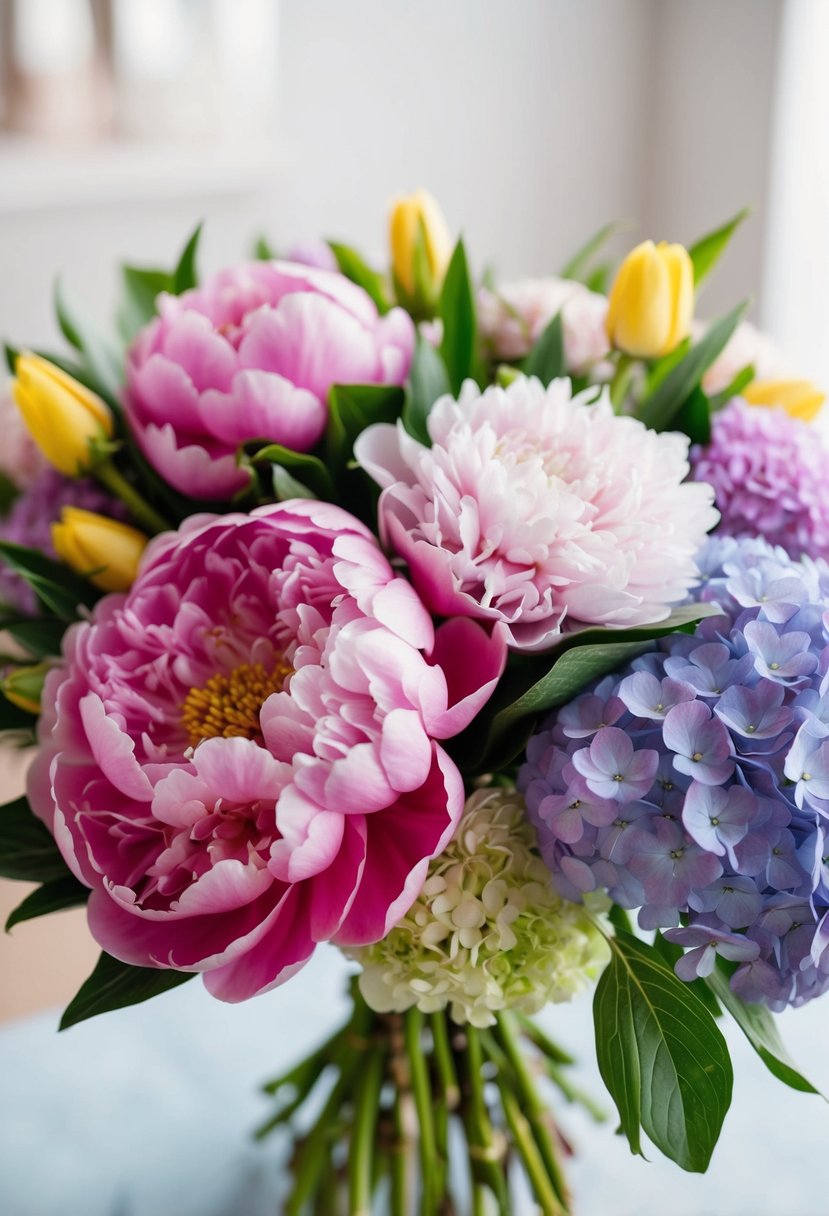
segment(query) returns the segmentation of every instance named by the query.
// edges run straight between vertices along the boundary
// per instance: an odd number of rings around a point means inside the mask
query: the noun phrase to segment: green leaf
[[[288,470],[282,466],[275,463],[272,467],[272,485],[276,501],[283,502],[293,499],[317,499],[318,497],[308,486],[294,478]]]
[[[731,219],[715,230],[707,234],[690,247],[688,251],[694,268],[694,282],[697,289],[718,262],[735,231],[750,213],[751,208],[744,208]]]
[[[562,313],[558,312],[545,328],[524,361],[523,370],[527,376],[537,376],[546,388],[554,379],[566,374],[564,348]]]
[[[538,716],[570,700],[588,684],[634,658],[655,639],[691,627],[700,620],[719,611],[715,606],[695,603],[675,608],[667,619],[654,625],[623,629],[599,627],[585,629],[565,636],[555,648],[545,654],[522,659],[506,672],[491,700],[469,729],[446,745],[456,761],[464,770],[489,771],[503,767],[522,750]]]
[[[33,731],[36,723],[36,716],[8,700],[4,692],[0,692],[0,732],[7,731]]]
[[[719,964],[705,982],[719,1001],[732,1016],[770,1072],[786,1085],[798,1091],[818,1094],[819,1092],[800,1072],[786,1049],[778,1032],[775,1020],[767,1008],[759,1004],[743,1002],[731,989],[728,976]]]
[[[629,224],[623,221],[613,221],[600,228],[576,253],[565,266],[561,272],[560,277],[580,281],[585,281],[585,276],[588,272],[588,267],[593,258],[614,234],[627,228]]]
[[[84,905],[88,899],[91,890],[82,884],[71,873],[43,884],[24,899],[10,914],[5,925],[7,933],[17,924],[62,910]]]
[[[108,399],[118,395],[123,378],[123,361],[112,345],[90,322],[86,321],[69,301],[60,279],[56,279],[54,301],[57,319],[64,337],[82,355],[82,368],[92,376],[92,388],[99,386]],[[64,365],[57,360],[52,359],[59,367]]]
[[[282,469],[285,473],[290,475],[290,480],[308,490],[310,494],[300,495],[313,497],[332,502],[336,496],[334,485],[328,470],[319,458],[307,453],[300,453],[274,443],[260,449],[250,457],[252,462],[267,462]],[[287,485],[283,477],[280,484]],[[297,478],[292,477],[294,473],[298,474]]]
[[[690,1172],[704,1172],[708,1165],[731,1100],[733,1076],[726,1042],[710,1013],[688,986],[678,979],[654,949],[625,932],[609,939],[612,957],[597,986],[593,1005],[597,1054],[601,1074],[618,1109],[622,1128],[634,1153],[642,1154],[640,1128],[665,1155]]]
[[[452,392],[457,395],[465,379],[475,374],[477,354],[477,326],[474,289],[469,272],[463,240],[459,240],[452,255],[442,288],[439,311],[443,324],[443,335],[440,350],[448,375]]]
[[[402,421],[408,433],[427,446],[432,446],[427,427],[427,418],[436,399],[452,392],[445,366],[439,354],[430,343],[418,334],[409,380],[409,388],[402,414]]]
[[[28,582],[46,608],[65,621],[77,619],[79,605],[92,606],[100,597],[100,593],[89,583],[68,568],[54,561],[38,551],[0,540],[0,556]]]
[[[199,222],[186,244],[181,254],[172,276],[171,290],[173,294],[178,295],[197,286],[198,280],[196,265],[196,260],[203,224]]]
[[[739,371],[724,389],[710,397],[709,407],[712,414],[724,407],[732,398],[741,394],[744,388],[748,386],[755,378],[756,374],[754,364],[748,364]]]
[[[688,436],[692,443],[705,445],[709,443],[711,438],[711,411],[708,397],[701,388],[697,387],[688,398],[675,416],[673,429],[682,432]]]
[[[92,973],[79,990],[64,1012],[58,1029],[64,1030],[93,1016],[142,1002],[163,993],[193,978],[192,973],[159,968],[134,967],[117,960],[103,952]]]
[[[124,292],[118,308],[118,323],[119,331],[125,343],[129,344],[141,329],[145,327],[156,314],[156,299],[161,292],[172,292],[173,283],[172,276],[169,272],[160,269],[136,267],[124,264],[121,268]]]
[[[357,251],[346,245],[333,241],[327,241],[329,247],[334,255],[341,273],[347,278],[365,290],[372,299],[381,315],[387,313],[391,307],[387,294],[386,285],[383,275],[371,268]]]
[[[33,656],[41,658],[60,654],[63,635],[67,626],[65,622],[53,619],[11,619],[9,620],[0,620],[0,629],[8,633]]]
[[[675,943],[668,941],[661,932],[657,931],[654,938],[653,945],[658,954],[662,957],[675,973],[675,964],[684,954],[682,947]],[[714,1017],[720,1017],[722,1013],[719,1003],[711,990],[702,979],[698,978],[690,982],[683,981],[698,997]]]
[[[333,385],[329,393],[329,421],[325,439],[327,463],[330,469],[342,471],[352,458],[354,442],[360,433],[368,426],[378,422],[395,422],[402,412],[405,396],[403,389],[396,386],[372,385]]]
[[[8,512],[15,501],[19,497],[20,489],[8,475],[4,472],[0,471],[0,516],[5,516]]]
[[[14,347],[6,341],[3,345],[5,360],[8,372],[12,376],[16,376],[16,365],[17,359],[20,353],[20,349]]]
[[[658,431],[671,429],[675,418],[688,398],[698,386],[705,372],[723,350],[748,306],[749,301],[743,301],[728,313],[711,324],[704,335],[672,369],[655,389],[646,397],[637,410],[637,416],[648,426]]]
[[[33,813],[26,798],[22,797],[12,802],[0,807],[0,877],[21,881],[48,883],[66,876],[68,868],[47,828]]]
[[[253,255],[256,260],[267,261],[272,261],[277,259],[278,255],[276,251],[264,235],[259,235],[254,244],[253,251]]]

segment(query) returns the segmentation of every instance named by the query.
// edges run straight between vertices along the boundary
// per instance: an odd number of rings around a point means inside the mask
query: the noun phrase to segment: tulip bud
[[[127,525],[104,516],[73,507],[64,507],[61,522],[52,524],[52,542],[58,557],[78,573],[88,578],[96,587],[108,592],[128,590],[136,576],[141,556],[148,540],[143,533]]]
[[[87,473],[96,462],[90,445],[108,440],[113,434],[113,419],[110,409],[101,398],[58,367],[39,356],[23,352],[16,361],[16,376],[11,386],[13,396],[31,435],[49,462],[64,475],[76,477]]]
[[[433,314],[452,252],[452,240],[444,218],[436,201],[431,194],[421,189],[411,195],[396,201],[391,210],[389,233],[393,275],[401,301],[418,315],[429,316]]]
[[[763,407],[780,407],[793,417],[808,423],[815,418],[823,405],[826,396],[814,384],[806,380],[770,380],[755,380],[742,390],[742,397],[752,405]]]
[[[662,242],[656,245],[649,239],[631,251],[622,263],[611,290],[606,324],[609,338],[615,348],[637,358],[657,358],[669,353],[689,335],[694,306],[694,273],[691,259],[684,246]]]
[[[52,666],[50,662],[42,662],[35,665],[14,668],[5,675],[0,684],[3,694],[7,700],[22,710],[34,714],[39,714],[41,710],[41,698],[45,678]]]

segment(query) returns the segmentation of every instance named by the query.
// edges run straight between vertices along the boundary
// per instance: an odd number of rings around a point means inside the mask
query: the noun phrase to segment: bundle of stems
[[[285,1216],[367,1216],[376,1211],[388,1216],[508,1216],[518,1210],[516,1196],[529,1189],[542,1216],[567,1216],[571,1208],[561,1161],[570,1151],[549,1110],[549,1090],[554,1086],[567,1102],[581,1102],[597,1120],[604,1116],[565,1076],[572,1059],[529,1019],[504,1011],[487,1030],[455,1025],[444,1012],[425,1015],[415,1008],[401,1014],[376,1014],[365,1004],[354,982],[351,1018],[315,1051],[264,1088],[276,1101],[276,1110],[256,1133],[261,1138],[284,1126],[293,1135],[292,1186],[284,1207]]]

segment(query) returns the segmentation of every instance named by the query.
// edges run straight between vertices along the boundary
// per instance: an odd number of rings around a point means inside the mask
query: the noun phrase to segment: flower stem
[[[414,1173],[412,1157],[413,1142],[410,1130],[414,1115],[411,1092],[402,1092],[398,1086],[395,1093],[393,1112],[394,1140],[391,1151],[390,1190],[390,1216],[408,1216],[409,1208],[409,1197],[412,1191]]]
[[[421,1216],[433,1216],[437,1209],[435,1190],[437,1159],[431,1089],[423,1049],[422,1039],[424,1023],[423,1014],[415,1007],[406,1012],[404,1019],[404,1036],[410,1071],[412,1090],[419,1126],[419,1143],[422,1187]]]
[[[457,1108],[460,1098],[460,1090],[450,1040],[445,1013],[430,1014],[430,1025],[432,1033],[435,1065],[441,1082],[443,1098],[448,1112]]]
[[[516,1096],[510,1088],[507,1080],[499,1069],[498,1080],[504,1114],[514,1142],[522,1160],[532,1187],[544,1216],[566,1216],[567,1209],[561,1202],[553,1186],[536,1142],[533,1136],[530,1124],[522,1112]]]
[[[142,528],[151,535],[170,530],[171,524],[150,505],[116,468],[112,461],[106,461],[93,467],[93,474],[105,487],[125,504],[134,520]]]
[[[465,1065],[463,1117],[467,1138],[473,1198],[473,1202],[486,1202],[484,1196],[487,1189],[495,1196],[501,1216],[508,1216],[511,1209],[506,1178],[503,1167],[503,1147],[497,1144],[485,1098],[483,1070],[484,1059],[479,1033],[473,1026],[466,1026],[465,1031],[466,1048],[463,1057]]]
[[[378,1043],[368,1051],[358,1083],[355,1101],[354,1123],[349,1156],[349,1216],[371,1216],[372,1197],[374,1186],[374,1164],[375,1136],[379,1113],[385,1053],[384,1045]]]
[[[635,365],[635,361],[632,357],[622,353],[619,357],[615,372],[610,382],[609,391],[611,402],[616,412],[620,412],[632,380]]]

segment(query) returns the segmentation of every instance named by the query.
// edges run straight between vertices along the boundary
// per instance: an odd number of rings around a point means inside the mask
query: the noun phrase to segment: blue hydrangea
[[[717,954],[737,965],[730,982],[737,995],[777,1009],[806,1002],[829,985],[829,564],[795,560],[763,541],[711,538],[699,558],[704,577],[695,597],[721,610],[701,622],[694,634],[673,634],[618,673],[603,679],[549,718],[529,744],[519,780],[557,891],[576,902],[593,890],[606,889],[619,906],[637,910],[641,928],[658,929],[687,950],[675,969],[686,980],[711,973]]]

